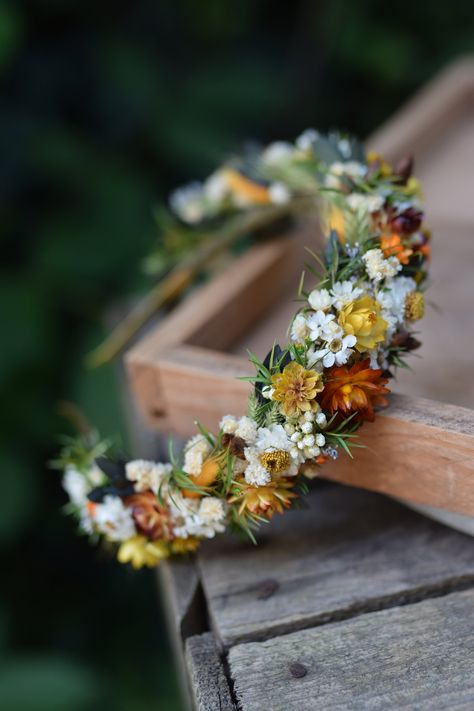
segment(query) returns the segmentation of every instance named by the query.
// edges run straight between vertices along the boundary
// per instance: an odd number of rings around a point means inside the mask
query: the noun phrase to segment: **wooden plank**
[[[192,692],[195,711],[235,711],[236,707],[233,703],[223,665],[212,634],[206,633],[201,635],[190,637],[186,643],[186,661],[190,684]]]
[[[474,57],[468,56],[457,60],[450,64],[439,74],[426,85],[410,100],[391,116],[392,117],[368,138],[367,142],[368,148],[378,150],[389,160],[398,160],[402,154],[425,151],[426,147],[435,142],[458,117],[474,98]]]
[[[260,643],[241,644],[231,649],[229,659],[236,697],[245,711],[259,711],[263,709],[311,711],[330,709],[385,711],[392,709],[416,709],[422,711],[445,709],[474,709],[474,678],[472,671],[474,644],[474,591],[467,591],[398,608],[377,612],[321,628],[302,631]]]
[[[255,246],[233,262],[229,267],[205,285],[196,289],[144,338],[126,353],[125,360],[131,387],[149,424],[156,428],[164,429],[168,426],[167,413],[162,402],[159,356],[166,350],[183,343],[201,346],[211,344],[216,351],[230,347],[254,323],[258,320],[281,292],[296,278],[295,251],[293,247],[293,237],[282,237]]]
[[[360,432],[360,443],[367,447],[356,451],[355,461],[343,456],[321,468],[322,476],[343,483],[381,492],[420,504],[425,504],[469,515],[474,515],[474,410],[416,398],[392,395],[390,409],[379,413],[374,423],[365,425]]]
[[[203,544],[198,559],[211,625],[219,642],[226,648],[242,641],[261,639],[317,624],[409,600],[415,600],[433,592],[474,583],[474,547],[470,538],[423,517],[388,499],[353,489],[329,486],[315,489],[307,498],[308,508],[277,517],[259,533],[259,546],[255,547],[249,543],[227,539]]]

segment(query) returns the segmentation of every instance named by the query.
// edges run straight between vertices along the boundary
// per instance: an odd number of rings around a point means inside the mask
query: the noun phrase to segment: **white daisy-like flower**
[[[136,535],[136,530],[130,509],[126,508],[119,497],[107,495],[104,499],[102,503],[96,505],[94,512],[94,523],[98,530],[105,535],[112,541],[124,541]]]
[[[267,165],[273,165],[289,159],[294,155],[294,148],[291,143],[283,141],[277,141],[268,145],[263,152],[260,159]]]
[[[269,400],[273,398],[274,389],[272,386],[268,385],[263,387],[261,393],[264,398]]]
[[[171,195],[169,200],[172,211],[180,217],[185,222],[191,224],[195,224],[203,219],[205,212],[204,206],[205,198],[203,186],[201,182],[196,181],[176,189]]]
[[[286,204],[290,201],[291,197],[291,193],[288,187],[284,183],[280,182],[275,182],[270,185],[269,190],[269,194],[271,202],[276,205],[282,205]]]
[[[402,266],[396,257],[391,257],[385,258],[381,249],[376,248],[367,251],[362,257],[363,261],[364,261],[367,273],[370,279],[377,283],[385,279],[389,279],[395,276]]]
[[[235,434],[238,424],[238,419],[231,415],[225,415],[221,420],[219,426],[224,434]]]
[[[257,432],[258,428],[254,420],[246,416],[244,416],[239,419],[237,427],[235,431],[236,436],[242,438],[247,444],[251,444],[255,443],[257,436]]]
[[[68,466],[66,469],[62,479],[62,485],[69,497],[72,504],[79,507],[84,506],[87,501],[87,496],[91,489],[86,477],[73,466]]]
[[[331,367],[335,364],[340,365],[346,364],[349,358],[354,351],[353,348],[357,340],[355,336],[351,335],[347,335],[342,338],[333,338],[330,342],[326,342],[326,346],[313,352],[308,360],[309,367],[311,367],[313,361],[321,361],[326,369]]]
[[[296,140],[295,144],[297,148],[302,151],[306,152],[312,149],[313,145],[318,138],[320,134],[314,129],[309,128],[305,130]]]
[[[138,492],[150,490],[157,494],[163,481],[172,471],[172,467],[170,464],[156,463],[152,461],[142,460],[134,460],[127,463],[125,467],[126,478],[135,483],[134,489]]]
[[[357,299],[364,291],[360,288],[355,286],[353,282],[347,280],[342,282],[335,282],[330,290],[334,300],[334,305],[339,311],[346,305]]]
[[[201,471],[203,463],[211,451],[211,445],[203,435],[199,434],[189,440],[185,446],[183,471],[190,475],[198,475]]]
[[[263,486],[267,484],[271,481],[271,474],[263,465],[260,460],[260,451],[253,447],[249,447],[244,450],[247,463],[245,470],[245,479],[247,483],[253,486]]]
[[[296,343],[303,343],[309,335],[309,329],[305,315],[300,313],[296,315],[292,323],[290,335],[292,341]]]
[[[308,301],[311,307],[316,311],[320,310],[325,311],[329,309],[332,305],[333,300],[328,290],[324,289],[316,289],[310,292],[308,297]]]
[[[302,453],[298,451],[282,425],[278,424],[273,424],[268,427],[259,428],[255,446],[245,448],[244,452],[248,465],[245,471],[245,478],[248,483],[255,486],[262,486],[270,482],[273,474],[278,475],[293,476],[297,474],[299,465],[304,459]]]
[[[309,336],[312,341],[315,341],[319,339],[324,339],[327,337],[335,337],[338,335],[342,334],[342,330],[335,320],[334,314],[326,314],[323,310],[319,310],[307,317],[307,321],[310,332]]]

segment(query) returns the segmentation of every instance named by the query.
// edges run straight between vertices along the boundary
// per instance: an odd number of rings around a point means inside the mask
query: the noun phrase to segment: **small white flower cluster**
[[[95,505],[93,517],[94,527],[111,541],[124,541],[137,534],[131,510],[125,507],[121,499],[116,496],[106,495],[103,502]]]
[[[349,179],[356,182],[364,178],[367,172],[367,166],[357,161],[347,161],[345,162],[337,161],[332,163],[329,167],[324,181],[325,187],[332,188],[338,190],[346,188],[345,179]]]
[[[405,324],[405,302],[408,295],[416,291],[417,285],[415,281],[411,277],[399,276],[384,286],[386,287],[378,292],[376,298],[382,309],[382,315],[389,325],[387,332],[387,341],[392,337],[397,328]]]
[[[303,343],[308,339],[314,342],[307,350],[307,366],[317,370],[347,363],[356,344],[356,337],[350,334],[345,334],[337,319],[339,311],[347,304],[355,300],[363,293],[361,288],[357,287],[349,281],[335,283],[331,289],[315,289],[308,295],[308,302],[313,311],[305,314],[299,313],[294,319],[291,329],[291,340],[296,343]]]
[[[290,422],[287,422],[284,427],[287,434],[290,438],[293,445],[291,453],[294,458],[302,455],[304,459],[312,459],[316,457],[321,453],[321,448],[326,444],[326,439],[321,430],[325,428],[327,424],[327,419],[325,414],[321,411],[316,413],[310,412],[306,412],[298,418]]]
[[[73,466],[67,466],[62,479],[62,485],[68,496],[73,506],[77,508],[79,517],[80,529],[90,535],[93,531],[93,523],[87,505],[88,501],[87,496],[93,488],[101,485],[105,482],[105,478],[104,474],[94,462],[85,474]]]
[[[180,492],[175,492],[169,500],[169,506],[171,515],[173,522],[173,531],[175,536],[186,539],[191,536],[206,538],[211,538],[225,530],[226,509],[224,501],[216,497],[204,497],[201,499],[188,499],[182,496]]]
[[[130,481],[134,482],[135,491],[140,492],[150,490],[157,494],[162,484],[169,476],[172,470],[171,464],[156,463],[152,461],[142,460],[134,460],[127,463],[125,468],[126,472],[126,476]]]
[[[197,434],[187,442],[184,451],[184,460],[183,471],[190,475],[198,475],[201,471],[204,462],[210,453],[212,449],[211,445],[207,439],[201,434]]]
[[[346,199],[348,205],[354,212],[369,213],[374,213],[381,210],[385,201],[384,197],[376,194],[358,193],[351,193]]]
[[[392,279],[402,268],[402,266],[398,259],[394,256],[386,258],[381,249],[369,249],[362,257],[363,262],[364,261],[367,273],[370,279],[376,284],[385,279]]]
[[[234,463],[234,473],[244,473],[245,479],[248,484],[255,486],[264,486],[272,480],[272,471],[265,466],[265,459],[263,455],[277,452],[288,455],[284,468],[279,470],[278,475],[293,476],[297,474],[299,464],[302,462],[301,454],[295,448],[282,425],[278,424],[258,428],[254,420],[245,416],[238,419],[230,415],[226,415],[221,419],[220,426],[224,434],[232,434],[244,440],[246,445],[244,449],[245,461],[236,459]]]

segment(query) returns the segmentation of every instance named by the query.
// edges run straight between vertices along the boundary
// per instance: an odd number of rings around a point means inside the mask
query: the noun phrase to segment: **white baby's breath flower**
[[[134,460],[127,463],[125,467],[126,477],[135,484],[134,489],[139,492],[150,490],[157,494],[163,481],[172,471],[172,467],[170,464],[156,463],[152,461],[140,460]]]
[[[342,282],[335,282],[331,289],[331,293],[335,307],[340,310],[346,305],[358,298],[364,291],[360,288],[355,286],[353,282],[347,280]]]
[[[203,435],[199,434],[189,440],[185,446],[184,455],[184,461],[183,470],[190,475],[198,475],[201,471],[203,463],[211,451],[211,445]]]
[[[322,361],[324,367],[327,368],[331,367],[335,364],[342,365],[346,363],[353,352],[353,346],[355,346],[357,340],[355,336],[351,335],[347,335],[342,338],[334,338],[327,342],[323,348],[314,351],[308,359],[308,365],[309,367],[318,361]]]
[[[376,248],[367,251],[362,257],[365,264],[367,273],[370,279],[377,283],[387,278],[389,279],[395,276],[402,266],[396,257],[391,257],[385,258],[381,249]]]
[[[224,434],[235,434],[238,424],[238,419],[231,415],[225,415],[221,420],[219,425]]]
[[[292,323],[291,330],[291,340],[296,343],[303,343],[309,335],[309,329],[305,315],[300,313],[296,315]]]
[[[254,420],[246,416],[244,416],[239,419],[237,427],[235,431],[236,436],[242,438],[247,444],[251,444],[255,443],[257,436],[257,426]]]
[[[124,541],[137,534],[130,509],[126,508],[120,498],[115,496],[105,496],[103,502],[96,505],[94,512],[94,522],[99,532],[103,533],[110,541]]]
[[[328,290],[324,289],[316,289],[310,292],[308,297],[308,301],[311,307],[316,311],[320,310],[325,311],[329,309],[332,305],[332,299],[330,294]]]
[[[86,477],[73,466],[68,466],[66,469],[62,479],[62,485],[74,506],[82,507],[87,501],[87,496],[91,489]]]
[[[270,185],[269,190],[269,194],[271,202],[276,205],[282,205],[286,204],[290,201],[291,197],[291,192],[285,184],[281,182],[275,182]]]

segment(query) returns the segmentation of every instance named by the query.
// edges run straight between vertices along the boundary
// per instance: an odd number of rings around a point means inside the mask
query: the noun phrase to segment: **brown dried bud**
[[[412,155],[408,155],[401,159],[397,164],[393,173],[400,179],[396,181],[400,184],[405,184],[411,176],[413,171],[414,163],[414,159]]]
[[[244,451],[246,444],[245,440],[235,435],[231,434],[224,434],[222,437],[222,444],[224,448],[227,448],[232,455],[240,459],[245,460],[245,456]]]
[[[424,213],[413,208],[408,208],[408,209],[392,218],[390,224],[394,232],[400,234],[410,234],[416,231],[420,227]]]
[[[172,526],[169,512],[165,507],[161,506],[157,498],[154,493],[149,491],[128,496],[124,499],[124,503],[131,508],[134,521],[138,531],[151,540],[171,540],[172,536]]]
[[[406,351],[411,351],[415,350],[421,346],[421,342],[414,338],[412,335],[405,331],[399,331],[393,338],[392,345],[398,348],[401,348]]]

